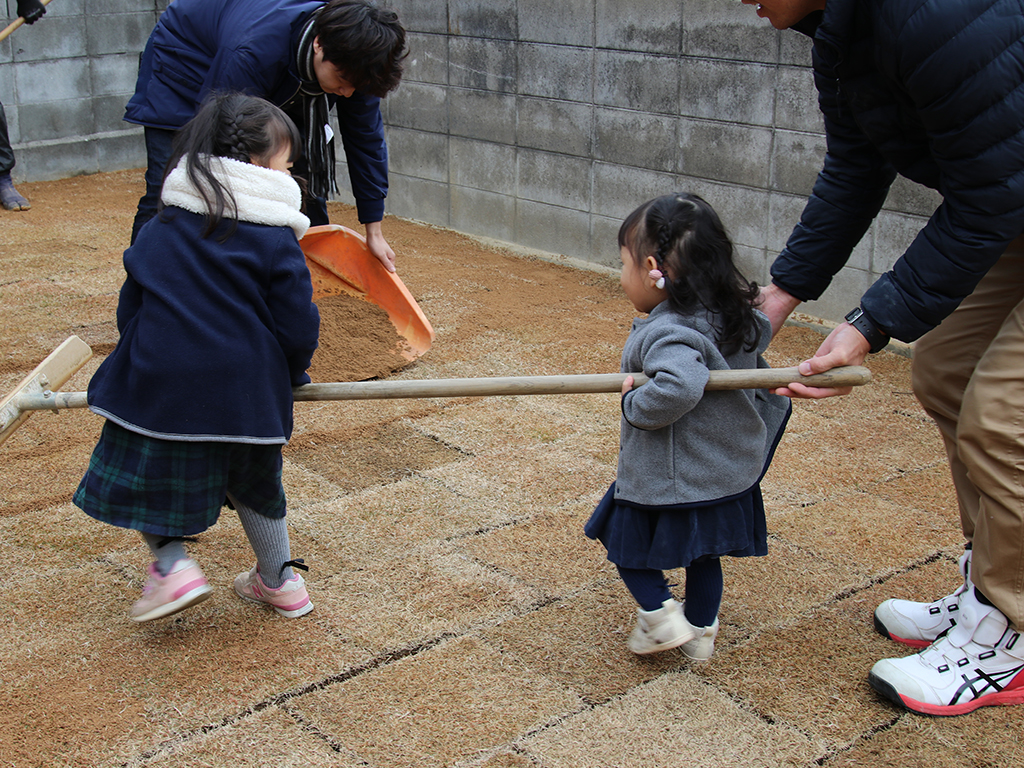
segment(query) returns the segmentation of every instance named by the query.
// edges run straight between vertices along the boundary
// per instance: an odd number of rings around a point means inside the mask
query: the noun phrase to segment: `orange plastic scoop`
[[[339,225],[325,225],[310,228],[300,241],[311,275],[315,299],[344,292],[367,300],[385,310],[400,336],[409,347],[400,351],[407,360],[413,360],[428,350],[434,338],[433,328],[404,284],[396,274],[387,271],[377,258],[372,255],[366,245],[364,237],[355,231]]]

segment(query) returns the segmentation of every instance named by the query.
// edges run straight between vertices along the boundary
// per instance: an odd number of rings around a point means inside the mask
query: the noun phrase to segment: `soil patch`
[[[409,361],[400,354],[402,340],[384,309],[366,300],[345,294],[322,297],[316,302],[320,313],[320,334],[319,345],[308,372],[313,382],[349,382],[381,377],[406,366]]]

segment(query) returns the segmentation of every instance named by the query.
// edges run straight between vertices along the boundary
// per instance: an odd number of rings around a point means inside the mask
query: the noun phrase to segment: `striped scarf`
[[[329,104],[327,96],[318,83],[314,68],[315,53],[313,43],[315,36],[313,29],[317,15],[315,11],[304,27],[298,46],[298,71],[301,79],[299,92],[301,100],[300,107],[304,124],[299,127],[306,137],[305,151],[308,168],[308,190],[311,195],[320,198],[327,198],[336,190],[334,141],[328,142],[324,128],[329,122]]]

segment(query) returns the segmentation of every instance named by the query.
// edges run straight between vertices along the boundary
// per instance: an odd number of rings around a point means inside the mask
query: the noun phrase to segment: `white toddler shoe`
[[[681,650],[688,658],[701,661],[709,659],[713,654],[715,640],[719,631],[719,621],[717,616],[711,625],[704,627],[694,627],[697,634],[695,639],[682,644]]]
[[[678,647],[697,638],[697,632],[688,622],[683,613],[681,604],[670,598],[662,603],[662,608],[652,611],[638,610],[637,624],[627,643],[630,650],[639,655],[650,654]]]

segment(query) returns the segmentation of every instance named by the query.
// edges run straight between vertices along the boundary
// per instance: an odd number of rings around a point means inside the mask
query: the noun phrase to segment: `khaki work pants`
[[[924,408],[937,423],[949,457],[965,538],[972,543],[971,577],[974,584],[1005,615],[1017,630],[1024,630],[1024,236],[1018,237],[969,297],[936,328],[916,342],[913,364],[913,391]]]

